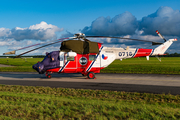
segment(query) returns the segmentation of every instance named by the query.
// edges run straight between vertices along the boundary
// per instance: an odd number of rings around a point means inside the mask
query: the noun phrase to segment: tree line
[[[175,53],[177,52],[173,53],[170,54],[166,52],[164,56],[163,54],[163,57],[180,57],[180,53]]]

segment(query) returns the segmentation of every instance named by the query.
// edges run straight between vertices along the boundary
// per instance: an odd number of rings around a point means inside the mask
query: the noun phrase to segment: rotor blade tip
[[[11,51],[9,52],[3,53],[3,55],[15,54],[16,51]]]

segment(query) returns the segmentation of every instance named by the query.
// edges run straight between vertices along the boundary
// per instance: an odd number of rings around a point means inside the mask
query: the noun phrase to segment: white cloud
[[[123,35],[134,34],[136,29],[138,28],[138,23],[135,17],[129,12],[124,12],[126,13],[120,14],[116,16],[111,19],[110,17],[100,17],[98,18],[94,21],[92,23],[90,27],[84,27],[84,29],[80,32],[82,32],[88,35]]]
[[[50,29],[56,29],[58,31],[59,28],[58,27],[51,24],[47,24],[47,23],[43,21],[39,24],[33,25],[29,27],[29,29],[34,30],[40,30],[38,29],[44,30],[52,28]]]
[[[4,41],[0,41],[0,46],[10,45],[9,44],[9,43]]]
[[[2,28],[0,28],[0,38],[3,38],[9,35],[10,29]]]
[[[154,35],[156,30],[158,30],[164,35],[171,35],[180,36],[180,11],[178,10],[173,10],[172,8],[168,7],[160,7],[156,12],[147,16],[148,17],[143,17],[141,21],[139,23],[139,30],[143,30],[145,34],[147,34]]]
[[[47,24],[47,23],[43,21],[39,24],[33,25],[28,28],[24,28],[16,27],[10,30],[11,29],[1,28],[0,29],[0,37],[3,38],[12,38],[18,41],[27,39],[42,40],[48,40],[57,39],[56,36],[56,32],[60,32],[63,31],[63,28],[59,28],[56,26],[51,24]]]
[[[111,43],[111,38],[107,38],[106,41],[109,43]]]

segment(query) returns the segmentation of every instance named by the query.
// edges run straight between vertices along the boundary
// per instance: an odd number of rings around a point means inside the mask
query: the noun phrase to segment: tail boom
[[[160,55],[164,55],[164,54],[166,51],[171,45],[174,41],[177,41],[177,39],[169,39],[169,40],[159,46],[153,50],[153,54],[152,52],[151,56]]]

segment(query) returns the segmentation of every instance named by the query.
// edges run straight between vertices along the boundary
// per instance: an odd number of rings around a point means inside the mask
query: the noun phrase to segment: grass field
[[[125,92],[94,90],[69,89],[61,88],[39,87],[15,86],[0,85],[0,90],[4,92],[0,92],[0,119],[48,119],[46,120],[53,119],[104,119],[102,120],[111,119],[171,119],[180,119],[180,96],[178,95],[153,94],[145,93],[135,93]]]
[[[23,119],[83,119],[135,119],[180,119],[180,95],[172,95],[143,93],[116,91],[94,90],[73,89],[59,88],[42,87],[22,86],[18,86],[0,85],[0,119],[18,119],[16,120]],[[152,57],[149,62],[144,58],[127,59],[122,61],[116,60],[109,66],[100,72],[107,73],[131,73],[154,74],[180,74],[180,58],[178,57],[171,58],[167,57],[162,58],[162,62],[159,62],[156,58]],[[32,65],[39,61],[43,58],[39,58],[15,59],[7,59],[3,58],[5,59],[0,59],[0,64],[12,65],[15,67],[0,67],[0,71],[7,71],[36,72],[32,69]]]
[[[161,58],[161,62],[159,62],[157,58],[151,56],[149,61],[146,60],[146,58],[138,58],[126,59],[122,61],[118,60],[116,60],[111,64],[100,72],[104,73],[132,73],[151,74],[180,74],[180,57],[165,57]],[[7,71],[11,72],[13,71],[18,72],[22,71],[23,72],[34,72],[36,71],[32,69],[32,65],[38,62],[38,61],[42,61],[43,58],[31,58],[23,59],[19,58],[15,59],[9,58],[8,59],[4,58],[5,59],[0,59],[0,64],[12,65],[15,67],[3,67],[5,68],[0,67],[0,71]]]
[[[36,72],[36,71],[32,69],[32,65],[33,65],[39,61],[41,61],[44,59],[42,58],[15,58],[17,59],[9,58],[1,58],[0,60],[0,64],[9,65],[14,66],[12,67],[0,67],[0,71],[3,72],[1,71],[6,72]]]

